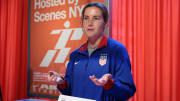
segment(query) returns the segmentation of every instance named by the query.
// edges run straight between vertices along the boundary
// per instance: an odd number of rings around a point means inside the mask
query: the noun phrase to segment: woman
[[[62,77],[61,76],[62,80],[57,80],[57,77],[61,77],[55,73],[52,72],[49,76],[49,81],[56,83],[58,88],[62,94],[85,98],[93,99],[99,101],[123,101],[128,99],[133,96],[136,90],[131,73],[131,66],[128,54],[126,48],[120,43],[110,38],[106,37],[104,32],[108,21],[108,13],[107,9],[103,4],[99,3],[90,3],[83,8],[82,15],[82,24],[83,30],[89,40],[78,49],[71,53],[65,76],[66,77]]]

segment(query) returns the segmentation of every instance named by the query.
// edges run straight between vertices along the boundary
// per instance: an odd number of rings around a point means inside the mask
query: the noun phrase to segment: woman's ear
[[[104,30],[109,26],[109,22],[108,21],[103,23],[106,24],[104,26]]]
[[[105,23],[105,27],[108,27],[109,25],[109,20]]]

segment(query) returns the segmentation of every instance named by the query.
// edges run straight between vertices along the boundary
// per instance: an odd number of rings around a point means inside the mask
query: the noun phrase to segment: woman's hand
[[[49,71],[48,74],[48,81],[52,83],[60,84],[63,83],[64,80],[62,76],[61,75],[54,71]]]
[[[88,77],[95,83],[95,84],[99,86],[103,86],[107,84],[112,78],[111,74],[105,74],[99,79],[97,79],[95,75],[91,76]]]

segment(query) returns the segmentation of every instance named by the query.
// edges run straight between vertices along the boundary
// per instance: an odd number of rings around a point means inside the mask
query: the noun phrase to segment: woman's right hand
[[[61,84],[62,84],[64,80],[62,76],[58,73],[54,71],[49,71],[48,74],[48,81],[52,83]]]

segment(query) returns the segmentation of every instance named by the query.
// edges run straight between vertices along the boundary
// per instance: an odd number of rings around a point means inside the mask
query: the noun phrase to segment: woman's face
[[[103,34],[104,34],[105,27],[106,23],[105,23],[103,18],[101,9],[97,7],[92,6],[92,7],[85,8],[87,9],[85,10],[83,19],[82,23],[84,31],[88,39],[89,38],[96,38],[102,35]]]

